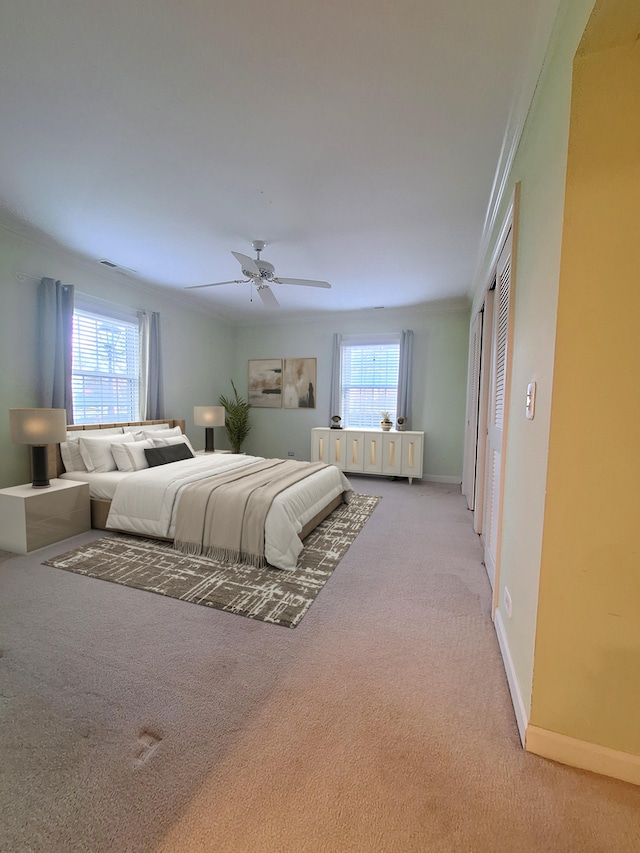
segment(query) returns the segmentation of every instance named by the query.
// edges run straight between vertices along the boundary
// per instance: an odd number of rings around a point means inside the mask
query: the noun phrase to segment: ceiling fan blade
[[[299,285],[323,288],[330,289],[332,285],[327,282],[323,281],[282,278],[278,277],[273,279],[276,283],[295,285]]]
[[[260,284],[257,288],[258,293],[265,306],[271,308],[279,307],[279,304],[273,292],[269,286],[265,284]]]
[[[260,274],[260,270],[256,264],[255,260],[243,254],[235,252],[232,252],[232,254],[238,261],[241,265],[242,270],[251,273],[253,273],[259,276]]]
[[[205,288],[215,286],[225,285],[233,283],[247,283],[251,279],[244,279],[242,280],[236,280],[221,282],[189,286],[187,286],[183,289],[192,289]]]

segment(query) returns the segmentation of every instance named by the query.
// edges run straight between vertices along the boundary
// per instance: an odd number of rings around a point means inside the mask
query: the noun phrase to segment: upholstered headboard
[[[103,424],[71,425],[67,426],[67,431],[82,431],[97,430],[116,427],[139,426],[168,423],[171,428],[179,426],[182,432],[185,432],[185,419],[170,419],[166,418],[162,419],[131,422],[107,423]],[[50,476],[58,477],[65,470],[60,452],[60,444],[49,445],[49,466]]]

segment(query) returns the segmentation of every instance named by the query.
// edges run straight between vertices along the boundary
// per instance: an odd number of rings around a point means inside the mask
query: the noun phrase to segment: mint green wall
[[[233,377],[239,392],[246,396],[248,360],[266,358],[313,357],[317,358],[317,406],[315,410],[289,409],[252,409],[252,431],[245,447],[248,452],[273,457],[285,457],[292,450],[296,459],[310,459],[312,427],[329,425],[329,396],[333,333],[346,334],[397,331],[407,328],[414,330],[414,379],[413,428],[426,431],[424,476],[437,480],[461,482],[465,412],[465,392],[468,340],[469,306],[465,299],[448,303],[434,303],[406,310],[386,310],[347,312],[317,320],[290,322],[274,325],[242,326],[237,329]]]
[[[197,448],[204,446],[204,430],[193,426],[193,405],[217,403],[218,395],[225,391],[225,378],[231,374],[235,332],[230,324],[218,321],[215,317],[183,308],[178,301],[155,289],[144,287],[134,280],[84,261],[18,234],[5,227],[0,227],[0,291],[2,295],[0,318],[0,424],[0,488],[29,481],[29,461],[27,448],[11,444],[9,437],[8,408],[37,406],[36,323],[36,298],[37,282],[30,278],[21,283],[16,280],[17,272],[38,278],[48,276],[76,286],[77,290],[123,305],[160,312],[164,360],[165,410],[168,417],[185,417],[188,434]]]

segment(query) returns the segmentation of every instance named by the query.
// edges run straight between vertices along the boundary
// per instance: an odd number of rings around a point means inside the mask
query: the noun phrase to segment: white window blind
[[[379,426],[382,411],[389,412],[392,420],[396,420],[399,370],[399,354],[400,346],[399,337],[391,337],[385,336],[384,340],[373,341],[364,339],[351,341],[343,340],[341,347],[341,395],[343,426],[369,428]]]
[[[74,421],[78,424],[109,422],[134,421],[139,419],[139,334],[137,318],[129,320],[121,316],[111,316],[98,311],[77,306],[74,310],[72,380]]]

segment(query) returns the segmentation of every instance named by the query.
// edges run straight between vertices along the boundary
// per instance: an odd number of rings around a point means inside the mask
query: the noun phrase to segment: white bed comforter
[[[176,512],[182,488],[214,473],[223,472],[255,462],[263,458],[238,454],[211,454],[142,470],[129,475],[118,484],[114,494],[106,524],[107,528],[162,538],[174,538]],[[334,466],[328,466],[287,489],[275,498],[265,522],[265,557],[270,564],[281,569],[294,569],[303,546],[299,534],[305,524],[319,512],[328,502],[342,493],[346,502],[350,500],[352,489],[344,474]]]

